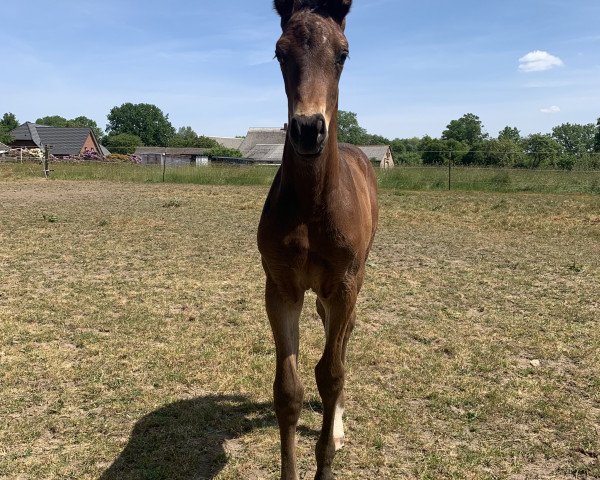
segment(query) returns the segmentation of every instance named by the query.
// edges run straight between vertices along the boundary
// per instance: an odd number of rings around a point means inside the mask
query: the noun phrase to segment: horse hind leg
[[[353,325],[356,296],[353,292],[344,292],[325,306],[328,322],[327,339],[323,355],[315,368],[317,385],[323,404],[323,420],[321,433],[316,445],[317,473],[314,480],[328,480],[333,479],[332,466],[335,453],[344,444],[343,424],[342,420],[344,400],[343,392],[345,379],[344,363],[346,346]]]
[[[317,297],[316,302],[316,309],[318,314],[321,319],[324,329],[326,337],[327,337],[329,328],[329,320],[327,312],[324,304],[319,297]]]
[[[342,390],[335,408],[333,431],[333,438],[335,447],[335,451],[340,450],[345,445],[345,434],[343,420],[345,397],[344,393]],[[324,327],[326,337],[329,335],[329,318],[324,304],[317,296],[316,304],[316,308]],[[355,313],[353,312],[343,340],[342,361],[344,364],[347,344],[355,322]]]

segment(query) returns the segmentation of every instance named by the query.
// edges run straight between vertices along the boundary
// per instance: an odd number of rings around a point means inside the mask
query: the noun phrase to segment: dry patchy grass
[[[24,180],[0,184],[0,479],[275,479],[278,472],[278,438],[270,403],[274,361],[273,346],[262,303],[263,276],[254,239],[265,187],[225,187]],[[380,226],[360,301],[358,325],[349,347],[347,396],[347,447],[336,457],[336,470],[342,479],[600,479],[600,331],[598,324],[600,280],[600,197],[580,195],[382,192]],[[301,418],[299,450],[303,479],[314,475],[313,447],[320,420],[318,397],[312,373],[324,341],[312,298],[308,297],[302,321],[301,371],[306,385],[306,407]]]

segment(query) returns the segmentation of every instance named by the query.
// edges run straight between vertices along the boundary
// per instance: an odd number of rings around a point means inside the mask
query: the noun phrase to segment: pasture
[[[510,169],[511,168],[487,168],[453,167],[451,173],[451,190],[472,191],[557,193],[600,193],[600,170],[583,171]],[[70,162],[50,162],[51,179],[66,180],[104,180],[152,183],[163,183],[163,171],[161,166],[137,165],[126,163]],[[165,168],[164,181],[170,183],[213,185],[270,185],[276,172],[276,166],[241,167],[221,166],[206,168],[176,166]],[[385,189],[402,190],[424,190],[441,191],[448,190],[448,166],[401,166],[390,170],[376,169],[380,186]],[[20,163],[14,159],[10,161],[0,161],[0,180],[39,178],[42,173],[42,168],[39,162],[28,161]]]
[[[263,274],[254,238],[267,186],[222,186],[98,181],[40,180],[14,174],[0,185],[0,479],[170,479],[276,479],[279,471],[279,440],[271,400],[274,360],[273,344],[263,305]],[[584,194],[407,191],[382,189],[380,226],[369,262],[365,286],[359,298],[358,322],[348,352],[346,447],[336,456],[335,469],[339,479],[600,479],[600,196]],[[308,295],[302,317],[300,370],[306,386],[305,407],[300,421],[299,462],[302,479],[314,476],[313,450],[320,423],[320,405],[313,374],[323,343],[322,327],[314,309],[314,296]]]

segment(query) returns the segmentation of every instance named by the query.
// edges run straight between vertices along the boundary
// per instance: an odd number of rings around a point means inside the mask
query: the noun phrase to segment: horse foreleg
[[[303,295],[298,294],[299,300],[291,299],[283,296],[276,285],[271,279],[267,278],[266,293],[266,307],[276,346],[276,372],[274,384],[274,405],[279,427],[281,440],[281,480],[298,480],[298,474],[296,462],[296,428],[302,407],[303,397],[303,386],[298,375],[297,367],[299,344],[299,321],[303,300]]]

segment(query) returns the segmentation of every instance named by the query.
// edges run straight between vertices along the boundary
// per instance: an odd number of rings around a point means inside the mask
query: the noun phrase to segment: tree
[[[447,126],[442,135],[442,140],[453,140],[473,146],[482,141],[488,137],[487,133],[483,133],[483,126],[479,117],[471,113],[463,115],[459,120],[452,120]]]
[[[19,126],[19,123],[16,117],[13,113],[7,112],[9,113],[5,113],[0,121],[0,128],[5,130],[9,132],[15,129]]]
[[[596,131],[596,126],[592,123],[584,125],[565,123],[552,129],[552,136],[561,146],[564,154],[573,155],[579,157],[585,153],[593,151]]]
[[[391,141],[390,144],[394,157],[395,162],[399,164],[417,165],[422,163],[422,161],[420,149],[421,139],[414,137],[407,139],[401,139],[397,138]]]
[[[112,134],[112,133],[104,137],[103,144],[109,149],[111,153],[129,155],[134,153],[136,148],[143,145],[142,140],[138,136],[126,133],[118,134]]]
[[[107,117],[109,122],[106,129],[109,135],[126,134],[135,135],[140,138],[143,144],[150,146],[167,146],[172,138],[175,134],[175,130],[168,119],[168,114],[165,115],[157,106],[149,104],[138,104],[126,103],[118,107],[113,107]]]
[[[362,145],[388,145],[391,143],[389,139],[380,135],[376,134],[371,134],[367,133],[364,137],[363,140]]]
[[[36,124],[41,125],[56,127],[68,127],[68,120],[64,117],[57,115],[52,116],[47,116],[39,118],[35,121]]]
[[[206,136],[199,136],[190,126],[178,128],[178,130],[169,142],[169,146],[181,148],[189,147],[196,148],[214,148],[219,146],[218,142]]]
[[[550,135],[538,133],[539,134],[532,134],[523,141],[524,148],[528,158],[527,166],[530,168],[537,168],[541,166],[552,167],[558,167],[561,154],[561,145],[553,139]]]
[[[454,164],[459,164],[463,163],[463,159],[469,150],[469,146],[465,144],[452,139],[452,140],[435,139],[427,136],[421,140],[421,149],[422,161],[424,165],[441,165],[448,164],[451,159]]]
[[[339,110],[337,120],[337,129],[338,141],[342,143],[348,143],[356,145],[365,144],[368,134],[366,130],[359,125],[356,113],[347,111]]]
[[[94,135],[99,142],[104,137],[104,133],[94,120],[84,116],[81,116],[68,120],[64,117],[56,115],[38,118],[35,123],[36,124],[63,128],[67,127],[74,128],[81,127],[89,128],[93,131]]]
[[[526,165],[526,158],[524,150],[520,143],[504,138],[502,139],[493,139],[487,140],[479,144],[475,147],[465,156],[464,163],[486,166],[521,167]]]
[[[503,140],[510,141],[517,143],[521,141],[521,137],[520,132],[517,127],[511,127],[507,126],[499,132],[498,136],[498,140],[505,141]]]
[[[181,127],[173,136],[169,141],[169,147],[195,147],[198,139],[198,135],[191,127],[187,126],[188,127]]]
[[[10,132],[19,126],[19,123],[16,117],[13,113],[8,112],[5,113],[0,121],[0,142],[8,144],[12,143],[12,138]]]
[[[406,149],[401,139],[397,138],[389,142],[393,157],[396,163],[406,163]]]
[[[598,118],[596,129],[594,147],[594,151],[598,153],[600,153],[600,118]]]

